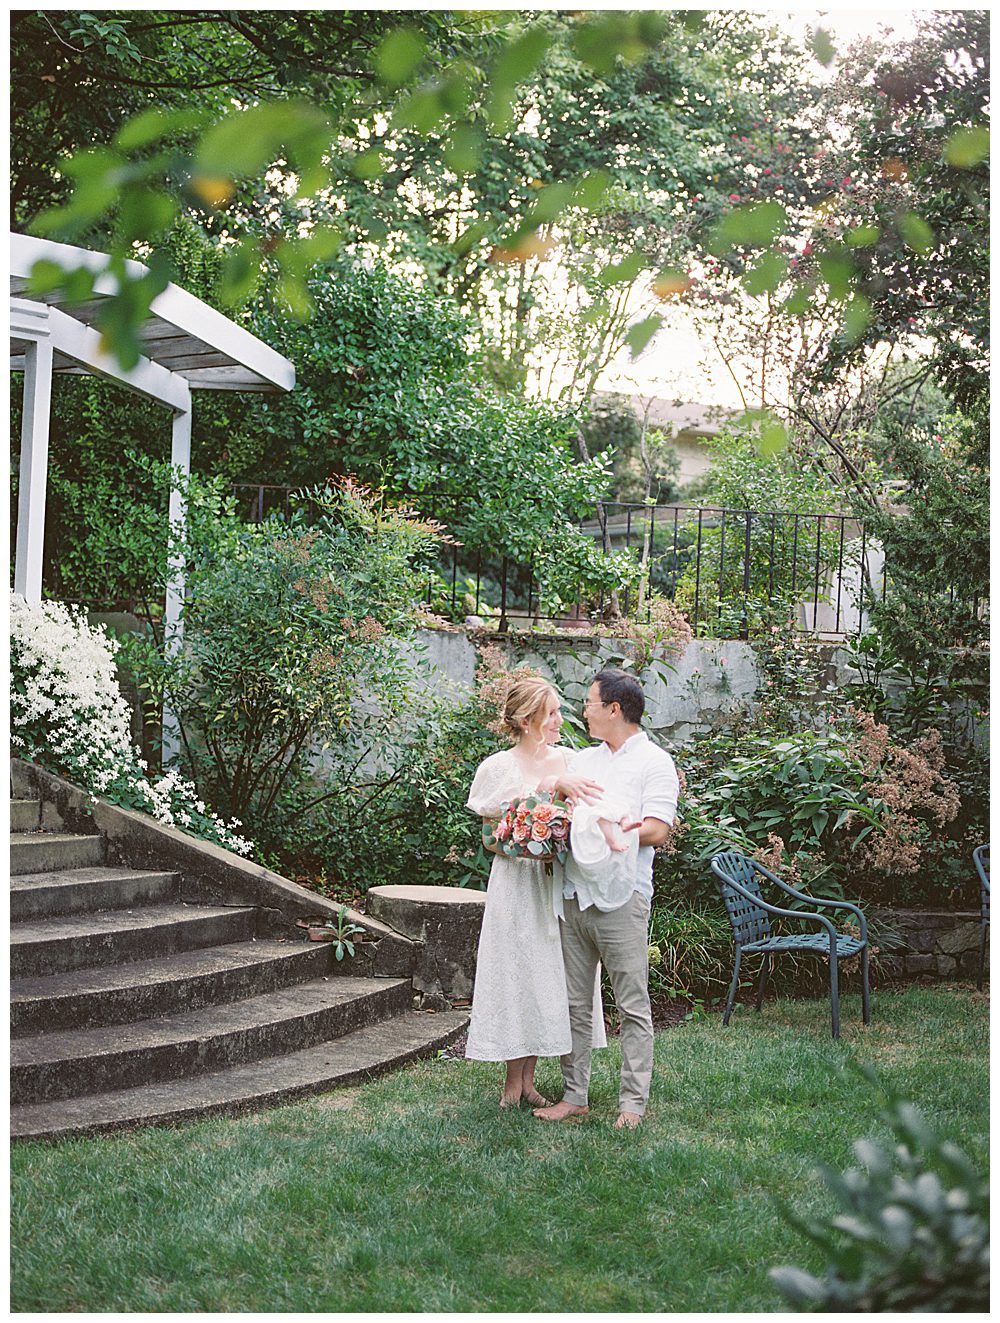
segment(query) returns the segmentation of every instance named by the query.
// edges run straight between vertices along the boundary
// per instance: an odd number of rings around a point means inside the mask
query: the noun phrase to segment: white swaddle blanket
[[[593,804],[578,803],[574,806],[570,832],[570,848],[573,862],[597,900],[610,908],[625,903],[635,884],[639,836],[638,829],[622,834],[627,847],[624,851],[612,851],[599,824],[601,818],[616,823],[630,815],[628,805],[624,800],[606,792]]]

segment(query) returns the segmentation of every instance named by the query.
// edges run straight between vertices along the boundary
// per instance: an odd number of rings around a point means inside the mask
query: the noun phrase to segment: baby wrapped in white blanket
[[[602,791],[600,799],[593,803],[576,802],[573,807],[569,842],[572,861],[600,903],[603,899],[611,909],[621,902],[616,899],[635,880],[640,822],[635,820],[624,800],[608,791]],[[539,790],[552,789],[555,783],[555,778],[550,782],[539,784]]]
[[[604,899],[610,906],[635,877],[641,823],[636,821],[623,800],[608,792],[603,792],[599,801],[590,804],[578,803],[574,806],[570,832],[570,848],[573,861],[599,902]]]

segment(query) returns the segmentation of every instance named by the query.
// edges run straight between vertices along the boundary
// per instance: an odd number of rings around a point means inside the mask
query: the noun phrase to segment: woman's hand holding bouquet
[[[555,861],[564,863],[569,851],[569,838],[572,810],[569,804],[557,798],[550,792],[539,790],[529,795],[503,803],[500,820],[483,827],[484,843],[496,852],[512,858],[519,858],[548,863]]]

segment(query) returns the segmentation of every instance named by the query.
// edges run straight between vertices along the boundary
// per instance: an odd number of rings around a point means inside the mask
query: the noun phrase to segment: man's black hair
[[[614,702],[619,704],[623,718],[631,724],[639,725],[644,712],[645,702],[642,688],[635,676],[616,668],[606,668],[597,674],[594,682],[598,685],[601,701],[606,704]]]

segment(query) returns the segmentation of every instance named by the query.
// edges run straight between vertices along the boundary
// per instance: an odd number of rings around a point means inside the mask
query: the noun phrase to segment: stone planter
[[[413,988],[420,994],[422,1009],[444,1009],[446,1004],[471,1000],[479,938],[486,897],[484,892],[459,887],[411,885],[390,885],[370,888],[366,897],[366,913],[408,939],[421,944],[412,975]]]

